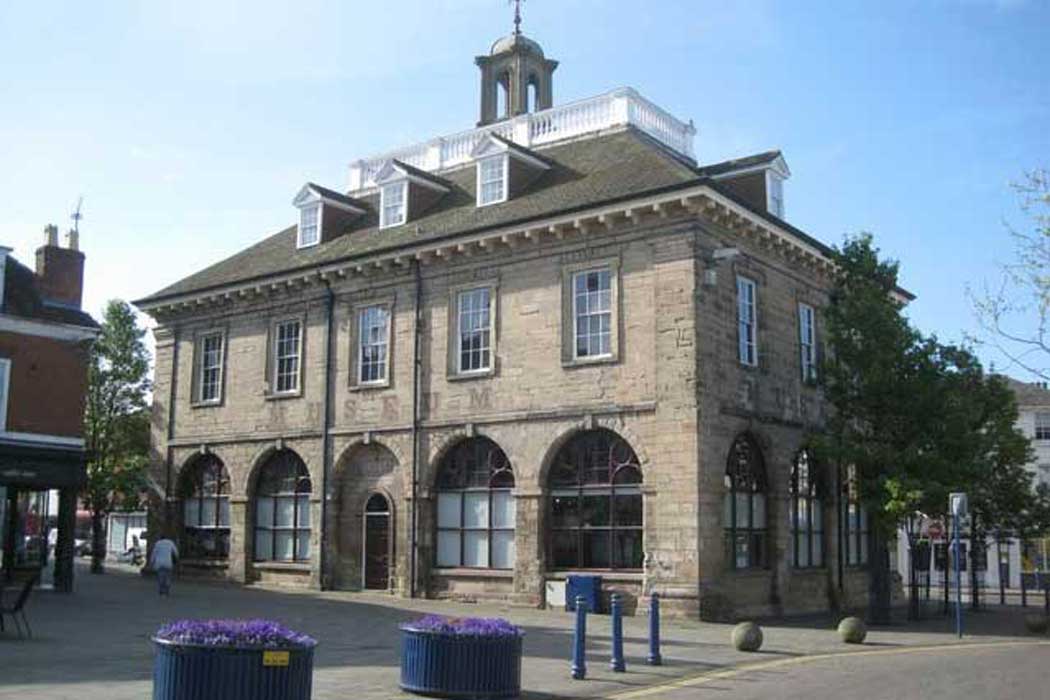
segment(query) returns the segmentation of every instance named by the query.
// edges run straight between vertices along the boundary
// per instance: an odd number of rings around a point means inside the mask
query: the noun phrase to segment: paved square
[[[163,622],[186,617],[269,617],[318,638],[314,686],[314,699],[406,697],[398,690],[398,624],[428,612],[452,615],[503,616],[526,628],[523,686],[526,698],[601,697],[743,663],[802,655],[856,650],[841,645],[828,620],[806,624],[765,626],[765,645],[759,654],[740,654],[729,647],[730,626],[692,621],[666,621],[662,631],[664,667],[645,666],[647,618],[626,618],[624,626],[628,673],[618,674],[609,671],[609,617],[590,616],[587,681],[572,681],[569,676],[572,615],[563,612],[421,600],[408,601],[379,594],[290,591],[235,587],[177,580],[171,598],[158,598],[154,580],[114,566],[106,576],[92,576],[79,567],[75,594],[67,596],[48,592],[35,593],[27,609],[34,631],[34,639],[18,641],[10,628],[0,639],[0,699],[41,700],[100,698],[107,700],[139,700],[150,697],[152,661],[151,635]],[[928,645],[954,642],[949,621],[938,619],[920,625],[872,631],[870,645]],[[970,615],[971,641],[988,642],[1024,636],[1017,612]]]

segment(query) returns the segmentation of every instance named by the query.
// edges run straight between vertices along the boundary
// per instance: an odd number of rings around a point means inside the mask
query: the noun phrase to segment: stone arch
[[[627,443],[634,452],[644,477],[648,474],[650,461],[639,438],[633,430],[623,422],[615,419],[594,420],[592,425],[575,425],[559,434],[549,445],[543,455],[539,469],[536,474],[536,483],[532,485],[539,490],[545,490],[550,470],[555,458],[563,447],[579,434],[596,429],[603,429],[616,434]]]
[[[322,486],[299,451],[289,447],[275,445],[262,451],[253,465],[247,480],[248,513],[246,519],[246,551],[257,561],[311,561],[314,555],[314,535],[318,529],[316,506],[322,496]],[[275,470],[267,474],[267,481],[261,480],[268,468]],[[287,513],[288,521],[283,521],[282,513]],[[290,537],[291,545],[285,546]]]
[[[773,539],[770,535],[771,529],[771,485],[766,458],[761,441],[750,431],[745,430],[734,436],[727,451],[724,484],[723,526],[726,539],[726,552],[731,553],[729,564],[731,569],[764,569],[770,565]]]
[[[371,496],[378,493],[385,498],[390,509],[390,581],[397,581],[400,567],[399,559],[404,549],[397,540],[397,533],[403,530],[404,509],[398,507],[402,501],[404,464],[394,447],[383,442],[373,441],[356,441],[344,449],[337,462],[334,470],[333,489],[335,493],[333,513],[334,519],[332,537],[334,552],[331,568],[334,586],[341,589],[358,590],[364,585],[364,533],[366,504]]]
[[[232,482],[229,468],[220,456],[209,450],[202,450],[188,456],[176,472],[173,485],[175,504],[172,536],[178,541],[182,555],[186,560],[226,560],[230,553],[230,499],[232,491]]]

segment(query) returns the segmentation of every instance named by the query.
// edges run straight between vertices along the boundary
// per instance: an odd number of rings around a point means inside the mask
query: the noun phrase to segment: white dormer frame
[[[408,222],[410,217],[408,184],[414,184],[441,194],[449,193],[449,188],[413,173],[410,169],[393,159],[389,159],[382,166],[376,174],[374,181],[380,192],[380,229],[401,225]],[[387,193],[397,186],[401,186],[402,190],[403,204],[403,215],[401,220],[390,222],[386,220],[386,201]]]
[[[506,202],[508,198],[509,186],[509,156],[505,153],[483,157],[477,160],[476,167],[476,203],[477,207],[483,207]],[[486,164],[498,161],[501,172],[501,192],[498,197],[490,201],[483,201],[482,195],[483,189],[483,169]]]
[[[783,220],[785,211],[783,192],[783,182],[791,177],[791,172],[782,154],[779,154],[771,161],[732,170],[715,175],[712,179],[721,180],[733,178],[748,174],[762,172],[765,178],[766,208],[767,212]],[[774,188],[779,196],[779,206],[775,203]]]
[[[358,215],[362,215],[366,213],[364,209],[333,199],[325,194],[313,185],[309,183],[302,187],[292,202],[294,206],[300,210],[300,219],[297,231],[297,249],[308,248],[319,244],[323,236],[323,224],[325,207],[330,207]],[[304,242],[302,238],[303,222],[307,211],[317,207],[317,231],[316,240],[309,242]]]
[[[476,161],[476,205],[480,207],[506,202],[509,197],[510,158],[513,158],[529,166],[543,170],[548,170],[551,166],[546,162],[514,147],[503,139],[488,133],[471,152],[471,158]],[[502,194],[500,198],[487,202],[482,202],[482,167],[484,163],[490,162],[498,158],[502,159]]]

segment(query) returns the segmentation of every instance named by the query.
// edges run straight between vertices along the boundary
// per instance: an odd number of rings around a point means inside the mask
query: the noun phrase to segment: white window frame
[[[738,359],[742,365],[754,367],[758,366],[757,309],[757,283],[752,279],[738,274],[736,279],[737,297]],[[745,292],[750,292],[750,299],[745,302]],[[745,309],[747,318],[745,320]]]
[[[314,246],[319,244],[321,240],[321,236],[323,220],[323,203],[319,201],[318,202],[305,205],[300,208],[300,221],[298,229],[297,244],[297,248],[305,248]],[[312,239],[308,240],[304,239],[304,232],[306,229],[306,219],[308,212],[316,211],[316,224],[314,228],[314,235]]]
[[[1036,441],[1046,441],[1050,440],[1050,412],[1043,411],[1034,413],[1034,429],[1033,436]]]
[[[7,432],[7,418],[10,389],[10,380],[12,361],[8,358],[0,358],[0,433]]]
[[[456,353],[455,366],[457,374],[464,375],[488,373],[492,371],[494,346],[493,339],[494,335],[493,320],[493,287],[486,285],[459,290],[456,294],[455,310],[456,314],[456,340],[455,345]],[[482,339],[482,344],[478,350],[483,358],[487,352],[487,361],[478,367],[463,367],[463,349],[462,345],[465,310],[463,305],[464,299],[475,294],[483,294],[487,296],[483,305],[466,313],[483,314],[487,317],[487,325],[473,329],[472,333],[480,335]]]
[[[357,385],[362,386],[369,386],[386,385],[389,380],[391,313],[390,306],[386,304],[375,304],[357,308],[357,341],[355,351],[357,355]],[[363,352],[365,348],[377,346],[382,348],[380,364],[382,369],[381,376],[367,381],[364,377],[364,359]],[[379,343],[367,342],[364,325],[366,315],[371,311],[378,311],[384,316],[383,340]]]
[[[293,318],[284,318],[273,323],[272,360],[273,367],[271,377],[272,385],[272,394],[278,396],[290,396],[299,394],[301,389],[303,366],[303,336],[304,324],[303,319],[297,317]],[[280,363],[282,358],[280,338],[282,327],[295,323],[298,327],[298,331],[296,343],[296,366],[294,374],[295,383],[293,388],[279,389]],[[285,357],[292,357],[292,354]]]
[[[614,270],[609,266],[600,266],[583,269],[573,272],[570,279],[572,300],[572,356],[574,360],[585,361],[610,358],[614,355],[614,349],[615,335],[613,325],[616,321],[615,310],[616,302],[615,293]],[[580,355],[579,350],[579,341],[580,337],[579,326],[578,301],[576,289],[577,280],[581,277],[596,273],[608,275],[609,284],[608,288],[609,300],[609,308],[595,313],[588,310],[587,317],[607,315],[609,319],[609,350],[604,353]]]
[[[771,170],[766,170],[767,211],[777,217],[783,220],[785,212],[783,190],[783,178],[779,175]]]
[[[196,403],[203,405],[210,405],[222,403],[225,369],[226,339],[223,331],[215,331],[202,334],[198,339],[197,351],[200,359],[197,364],[197,382]],[[208,369],[207,364],[207,351],[206,346],[208,341],[215,338],[219,338],[218,359],[218,364],[215,368],[218,372],[216,383],[216,396],[209,398],[205,398],[205,373]]]
[[[402,225],[408,221],[408,179],[383,184],[380,188],[380,229]],[[392,221],[387,219],[387,199],[396,188],[401,192],[401,215],[399,220]]]
[[[798,306],[799,320],[799,331],[800,357],[802,380],[806,382],[816,381],[817,375],[817,359],[816,354],[815,309],[811,305],[799,302]]]
[[[476,195],[478,208],[501,203],[508,201],[509,181],[509,156],[504,153],[482,158],[477,161],[476,173],[477,189]],[[498,198],[485,201],[483,194],[485,184],[497,182],[494,180],[484,181],[483,176],[485,165],[498,161],[500,161],[501,179],[500,178],[501,192]]]

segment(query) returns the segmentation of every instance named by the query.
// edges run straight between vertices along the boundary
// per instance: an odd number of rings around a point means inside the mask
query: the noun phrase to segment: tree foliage
[[[942,343],[915,330],[903,315],[897,283],[898,263],[882,259],[869,234],[848,239],[836,256],[839,271],[826,312],[827,352],[822,373],[825,395],[831,407],[827,433],[817,441],[818,452],[832,464],[855,467],[862,503],[868,512],[871,525],[871,615],[875,621],[885,621],[890,610],[888,545],[899,527],[916,512],[944,515],[950,491],[969,491],[972,510],[984,527],[1015,527],[1021,513],[1036,512],[1030,474],[1024,466],[1032,459],[1028,440],[1016,428],[1017,412],[1014,396],[1002,378],[986,375],[979,361],[968,348]]]
[[[92,571],[101,572],[104,553],[103,518],[114,510],[131,510],[140,506],[140,495],[143,489],[149,448],[149,413],[147,408],[149,357],[144,341],[145,329],[139,327],[133,310],[125,301],[111,300],[104,311],[100,336],[93,346],[89,363],[85,426],[86,445],[89,455],[83,499],[92,513],[93,545]]]
[[[981,341],[997,349],[1015,365],[1046,380],[1050,380],[1050,169],[1040,169],[1025,174],[1024,179],[1013,186],[1020,200],[1021,211],[1030,220],[1031,230],[1008,229],[1014,244],[1014,261],[1003,265],[1001,278],[996,286],[985,285],[979,294],[970,289],[970,296],[979,323],[984,333]]]

